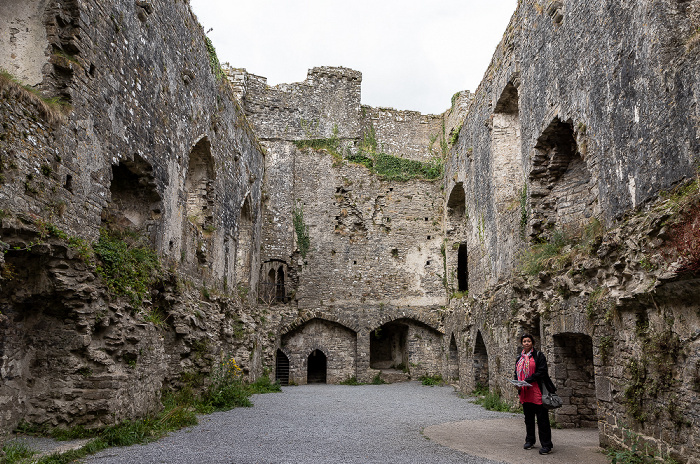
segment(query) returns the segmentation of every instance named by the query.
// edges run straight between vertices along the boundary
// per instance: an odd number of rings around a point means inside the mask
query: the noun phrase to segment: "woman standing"
[[[532,334],[523,334],[520,339],[523,350],[517,360],[515,370],[515,379],[529,383],[530,387],[519,387],[519,400],[523,407],[526,427],[526,436],[524,450],[532,449],[536,443],[535,432],[535,420],[537,420],[541,449],[540,447],[539,454],[549,454],[552,450],[551,431],[548,411],[542,404],[542,383],[551,393],[556,390],[549,376],[546,358],[543,353],[534,349]]]

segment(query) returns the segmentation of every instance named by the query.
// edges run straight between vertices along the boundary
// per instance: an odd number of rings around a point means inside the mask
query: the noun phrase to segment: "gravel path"
[[[486,420],[513,416],[509,414],[487,411],[458,396],[451,387],[428,387],[415,382],[386,385],[343,386],[339,385],[313,385],[284,387],[282,393],[252,396],[254,407],[237,409],[200,417],[200,424],[174,433],[154,443],[106,450],[89,458],[86,462],[103,464],[110,463],[224,463],[228,464],[269,463],[428,463],[494,464],[498,462],[466,454],[437,444],[421,434],[423,427],[453,421],[481,419]]]

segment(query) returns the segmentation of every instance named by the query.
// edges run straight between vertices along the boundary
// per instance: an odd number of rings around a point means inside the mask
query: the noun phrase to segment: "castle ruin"
[[[553,417],[563,427],[599,427],[601,446],[626,446],[631,432],[660,455],[700,464],[700,354],[698,160],[700,149],[700,0],[671,0],[628,2],[520,1],[478,89],[456,93],[449,109],[439,115],[365,106],[360,102],[361,72],[337,67],[312,68],[304,82],[269,86],[264,77],[221,65],[187,1],[139,0],[4,0],[0,10],[0,108],[0,430],[10,431],[22,422],[53,427],[100,426],[142,416],[160,408],[161,393],[204,378],[222,355],[234,355],[250,380],[266,375],[286,383],[403,380],[438,374],[467,393],[484,386],[515,402],[515,391],[509,386],[520,333],[531,332],[545,351],[565,405]],[[104,271],[110,240],[116,236],[154,251],[159,277],[140,290],[110,279]]]

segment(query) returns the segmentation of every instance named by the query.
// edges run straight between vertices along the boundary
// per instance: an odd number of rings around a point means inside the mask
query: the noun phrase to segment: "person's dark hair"
[[[525,333],[520,337],[520,341],[522,344],[522,342],[525,338],[529,338],[532,342],[534,345],[534,338],[531,334],[527,333]]]

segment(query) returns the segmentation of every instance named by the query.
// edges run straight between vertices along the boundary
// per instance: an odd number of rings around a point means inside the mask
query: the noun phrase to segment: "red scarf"
[[[530,376],[530,358],[532,358],[534,349],[528,353],[522,352],[519,360],[517,364],[517,377],[519,381],[523,381]]]

